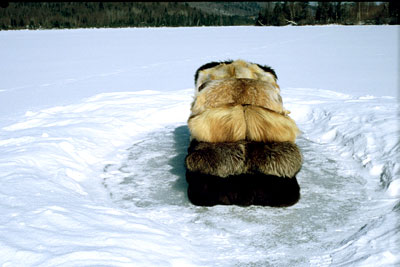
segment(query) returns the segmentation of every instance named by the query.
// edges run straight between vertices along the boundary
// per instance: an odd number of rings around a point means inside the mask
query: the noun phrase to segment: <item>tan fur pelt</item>
[[[205,88],[198,92],[192,106],[192,114],[199,114],[205,110],[210,108],[214,108],[229,105],[251,105],[263,107],[284,115],[288,115],[288,111],[283,108],[282,99],[279,93],[279,89],[269,82],[244,78],[229,78],[227,79],[210,81],[205,84]]]
[[[198,115],[194,115],[189,119],[188,124],[192,138],[206,142],[234,142],[242,140],[247,140],[263,142],[282,142],[289,141],[294,143],[298,132],[298,129],[294,121],[289,117],[277,113],[261,107],[248,105],[244,106],[240,105],[222,107],[207,109]]]
[[[247,62],[243,60],[237,60],[229,64],[221,64],[215,67],[208,69],[202,70],[199,74],[199,76],[196,82],[196,92],[198,92],[199,87],[203,84],[210,81],[215,80],[223,80],[231,78],[244,78],[263,81],[270,83],[276,87],[279,91],[279,87],[276,83],[276,79],[271,73],[263,71],[257,64],[252,64]]]
[[[294,142],[299,132],[297,125],[288,115],[290,112],[284,108],[280,94],[280,90],[273,75],[263,70],[258,65],[239,60],[229,64],[222,64],[212,68],[200,71],[196,84],[196,94],[191,109],[191,114],[188,123],[192,138],[206,142],[236,142],[242,140],[265,142]]]
[[[200,172],[204,174],[213,175],[223,178],[230,176],[249,173],[261,173],[267,175],[274,175],[280,177],[293,178],[299,171],[302,164],[302,155],[297,145],[290,142],[278,142],[266,143],[243,141],[232,143],[217,143],[199,142],[193,139],[190,144],[185,162],[188,169],[193,172]]]

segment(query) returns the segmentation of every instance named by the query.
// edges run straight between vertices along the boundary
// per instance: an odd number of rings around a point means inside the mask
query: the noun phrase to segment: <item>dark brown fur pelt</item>
[[[300,188],[298,183],[296,177],[289,178],[267,175],[259,173],[236,175],[223,178],[216,176],[203,174],[198,172],[194,172],[187,170],[186,177],[188,184],[188,198],[194,205],[203,206],[226,205],[237,205],[242,206],[257,205],[277,207],[282,207],[294,205],[300,198]]]
[[[199,142],[195,139],[191,141],[186,158],[186,165],[187,169],[193,172],[199,172],[204,174],[217,176],[222,178],[234,175],[258,173],[266,175],[273,175],[281,177],[294,177],[300,170],[302,163],[302,155],[297,145],[290,142],[274,142],[268,143],[244,141],[216,143]]]
[[[231,143],[217,143],[199,142],[196,140],[192,140],[189,146],[188,154],[186,158],[186,167],[190,170],[196,172],[200,172],[205,174],[216,175],[220,177],[226,177],[230,175],[235,175],[242,174],[247,169],[246,162],[247,153],[246,142],[242,141]]]

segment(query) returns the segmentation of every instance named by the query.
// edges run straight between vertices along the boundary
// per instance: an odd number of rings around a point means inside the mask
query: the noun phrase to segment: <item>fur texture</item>
[[[290,142],[294,143],[299,131],[295,123],[290,117],[281,115],[264,108],[250,105],[238,105],[234,106],[230,106],[208,109],[198,115],[193,115],[189,118],[188,123],[192,138],[206,142],[234,142],[244,140],[263,142]]]
[[[245,78],[257,80],[262,80],[268,82],[275,83],[276,86],[277,77],[275,71],[271,68],[267,66],[262,66],[242,60],[238,60],[234,61],[216,62],[211,62],[204,65],[197,70],[195,75],[195,79],[196,89],[204,83],[213,80],[218,80],[230,78]]]
[[[283,107],[282,99],[279,93],[279,89],[272,84],[264,81],[244,78],[229,78],[227,79],[210,81],[205,83],[205,88],[195,96],[196,98],[192,105],[192,114],[199,114],[206,109],[219,107],[229,105],[249,105],[260,106],[283,115],[287,115],[288,113]]]
[[[225,64],[225,65],[233,63],[233,61],[232,60],[228,60],[226,61],[214,62],[210,62],[203,65],[199,68],[197,70],[195,73],[195,82],[196,86],[200,86],[202,84],[199,84],[198,79],[201,71],[215,67],[219,65]],[[248,63],[251,64],[256,65],[260,68],[265,72],[268,72],[275,77],[275,82],[278,78],[275,71],[269,66],[252,63]]]
[[[294,142],[299,131],[294,121],[288,116],[289,112],[283,106],[275,71],[269,67],[238,60],[237,61],[211,62],[200,67],[195,73],[196,92],[188,122],[189,129],[191,133],[191,141],[185,161],[187,170],[186,177],[188,184],[188,198],[194,205],[211,206],[219,204],[249,206],[247,205],[289,206],[295,204],[300,198],[300,189],[296,177],[302,165],[302,156],[298,147]]]
[[[192,140],[188,149],[188,154],[185,161],[187,169],[192,172],[197,172],[224,178],[231,176],[243,174],[251,174],[258,173],[266,175],[271,175],[281,177],[288,177],[285,179],[290,179],[296,175],[300,171],[302,164],[302,155],[297,145],[290,142],[280,142],[266,143],[242,141],[230,143],[219,143],[199,142],[196,140]]]
[[[276,75],[274,71],[268,73],[269,67],[260,67],[256,64],[246,62],[241,60],[218,64],[214,62],[207,64],[200,68],[196,74],[196,93],[188,123],[192,138],[206,142],[233,142],[244,140],[263,142],[294,142],[299,132],[296,123],[288,116],[290,112],[284,108],[279,87],[276,82]]]
[[[194,81],[197,86],[197,82],[199,75],[199,73],[203,70],[212,68],[222,64],[230,64],[234,61],[231,60],[227,60],[229,61],[219,62],[210,62],[203,65],[199,68],[197,70],[195,73],[195,79]]]
[[[279,207],[291,206],[298,202],[300,198],[300,188],[295,176],[290,179],[284,179],[280,177],[258,173],[250,174],[244,174],[232,176],[225,178],[221,178],[217,176],[203,174],[198,172],[192,172],[188,170],[186,174],[186,178],[189,184],[188,191],[188,199],[195,205],[203,206],[224,205],[238,205],[242,206],[257,205]]]

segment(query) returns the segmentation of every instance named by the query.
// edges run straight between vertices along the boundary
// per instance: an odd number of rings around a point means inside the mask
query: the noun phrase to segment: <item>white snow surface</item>
[[[312,26],[306,27],[235,27],[149,28],[7,31],[0,31],[0,266],[400,266],[400,145],[398,92],[399,58],[399,26]],[[304,165],[298,176],[302,197],[298,203],[288,208],[222,206],[208,207],[195,207],[187,200],[184,161],[190,137],[186,124],[194,91],[193,78],[196,69],[207,62],[238,58],[273,67],[277,71],[285,108],[289,109],[302,132],[297,141],[304,157]]]

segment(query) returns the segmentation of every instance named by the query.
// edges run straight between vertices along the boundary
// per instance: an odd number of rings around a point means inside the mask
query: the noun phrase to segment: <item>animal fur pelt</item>
[[[267,175],[259,173],[249,174],[244,174],[232,176],[225,178],[220,177],[187,170],[186,174],[186,178],[189,185],[187,190],[189,199],[194,205],[203,206],[226,205],[238,205],[242,206],[257,205],[279,207],[291,206],[298,202],[300,198],[300,188],[296,178],[284,179],[281,177],[271,175]]]
[[[188,197],[192,204],[201,206],[226,205],[238,205],[242,206],[257,205],[280,207],[294,205],[300,198],[300,188],[296,176],[301,167],[302,159],[301,154],[297,146],[290,142],[283,142],[267,143],[243,141],[231,143],[218,143],[200,142],[192,140],[188,149],[188,154],[186,158],[186,179],[188,183]]]
[[[244,141],[219,143],[199,142],[196,140],[192,140],[188,149],[188,154],[185,161],[188,170],[194,172],[198,172],[209,175],[217,176],[223,178],[230,176],[245,174],[251,174],[258,173],[266,175],[272,175],[282,177],[281,179],[290,179],[298,173],[302,165],[302,155],[297,145],[290,142],[279,142],[265,143]]]
[[[191,114],[188,120],[188,124],[191,135],[191,140],[185,161],[186,167],[186,177],[188,184],[188,197],[193,204],[198,205],[210,206],[220,204],[233,205],[252,205],[289,206],[295,204],[300,198],[300,188],[296,178],[302,164],[302,155],[295,142],[296,137],[299,131],[294,121],[288,116],[290,112],[283,107],[282,101],[275,71],[269,67],[238,60],[237,61],[211,62],[202,66],[196,71],[195,78],[196,91],[194,100],[191,107]]]
[[[206,64],[202,66],[196,71],[195,76],[195,80],[196,90],[198,93],[200,86],[206,82],[213,80],[219,80],[231,78],[244,78],[264,81],[274,83],[279,90],[279,86],[276,84],[277,76],[274,70],[270,67],[252,63],[241,60],[237,60],[235,61],[215,62],[211,62]]]
[[[276,82],[277,78],[275,73],[271,68],[238,60],[231,62],[217,64],[211,63],[202,66],[196,73],[196,94],[191,109],[191,113],[188,123],[192,138],[206,142],[236,142],[242,140],[262,142],[294,142],[299,131],[294,121],[288,116],[290,112],[284,108],[280,94],[280,89]]]

